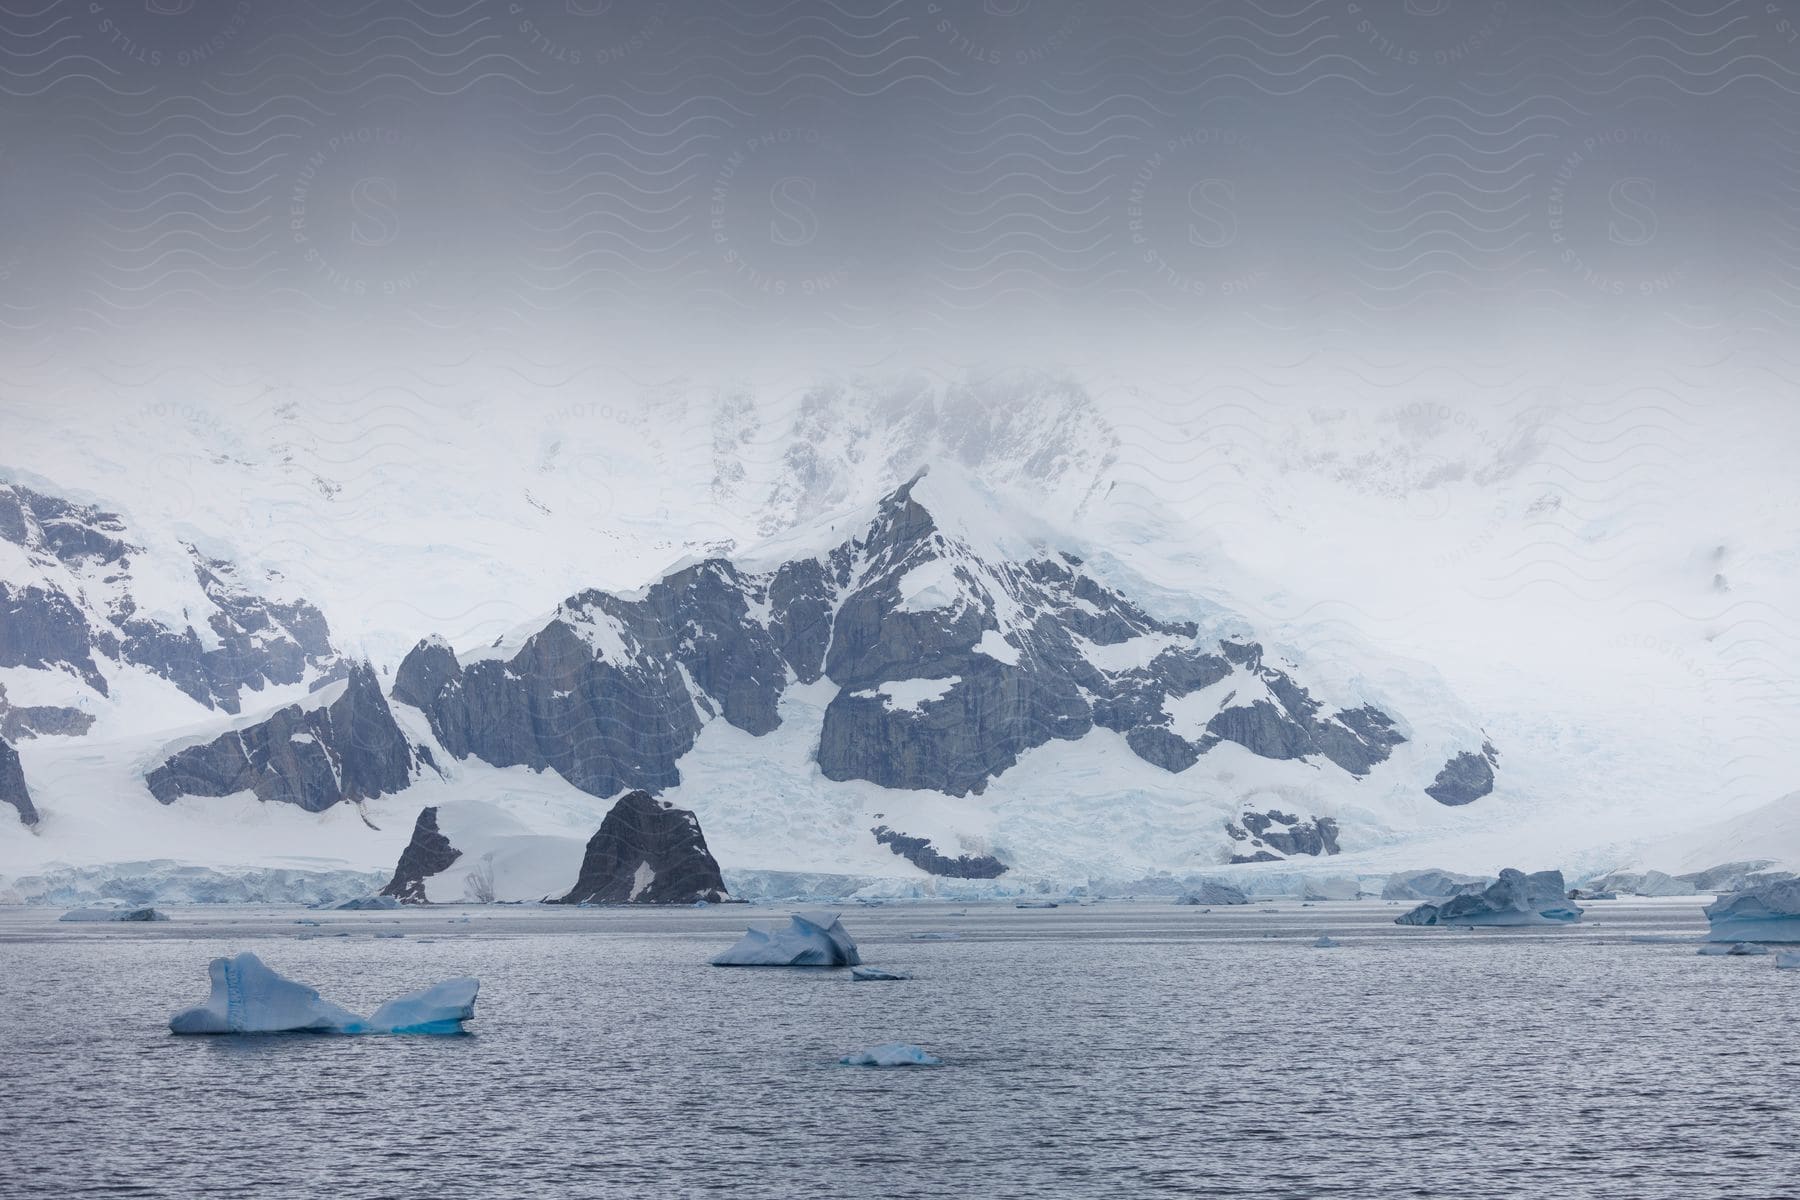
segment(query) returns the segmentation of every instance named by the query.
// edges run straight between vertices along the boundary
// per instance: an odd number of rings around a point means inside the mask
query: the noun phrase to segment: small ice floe
[[[1776,953],[1775,960],[1776,969],[1800,969],[1800,950],[1795,951],[1780,951]]]
[[[949,941],[960,940],[962,933],[955,931],[921,931],[909,933],[909,939],[917,941]]]
[[[852,980],[861,981],[900,981],[908,979],[906,975],[887,972],[877,968],[865,966],[856,966],[851,969]]]
[[[1711,928],[1707,940],[1715,942],[1735,942],[1739,941],[1785,943],[1800,942],[1800,879],[1777,882],[1722,896],[1704,909]]]
[[[838,914],[825,912],[794,913],[786,925],[775,923],[751,927],[736,944],[712,959],[712,964],[722,966],[782,966],[835,967],[860,965],[861,959],[855,943],[841,925]]]
[[[1058,902],[1043,900],[1038,901],[1022,901],[1015,904],[1015,909],[1055,909],[1059,907]]]
[[[347,911],[370,910],[394,910],[402,907],[397,897],[382,895],[351,899],[336,905],[334,909]]]
[[[284,977],[266,966],[254,953],[244,952],[230,958],[215,958],[209,963],[210,995],[204,1004],[178,1013],[170,1021],[171,1032],[184,1035],[242,1034],[309,1032],[337,1034],[455,1034],[464,1032],[461,1023],[473,1017],[479,981],[468,977],[453,978],[423,990],[391,1000],[366,1019],[320,997],[316,989]]]
[[[95,905],[65,912],[58,918],[59,922],[79,923],[100,922],[162,922],[170,919],[167,915],[152,907],[123,905]]]
[[[403,932],[397,931],[378,931],[373,936],[378,939],[400,939],[406,936]]]
[[[942,1060],[932,1055],[919,1046],[903,1043],[886,1043],[842,1056],[839,1060],[840,1065],[879,1067],[941,1066]]]
[[[1343,944],[1333,939],[1328,935],[1322,934],[1311,944],[1315,948],[1335,948],[1339,947]]]
[[[1721,943],[1710,943],[1702,946],[1697,953],[1702,956],[1761,956],[1770,953],[1768,947],[1755,943],[1740,942],[1731,944]]]
[[[315,927],[319,927],[320,923],[316,920],[303,918],[295,921],[294,924],[301,926]]]

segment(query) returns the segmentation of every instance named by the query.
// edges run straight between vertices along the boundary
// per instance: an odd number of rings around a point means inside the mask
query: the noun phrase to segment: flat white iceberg
[[[794,913],[787,924],[752,925],[737,944],[713,958],[712,964],[720,966],[786,966],[835,967],[860,965],[861,959],[855,943],[843,928],[836,912]]]
[[[852,979],[858,981],[900,981],[905,980],[909,977],[902,974],[892,973],[874,967],[860,966],[854,966],[851,971]]]
[[[58,917],[59,922],[77,923],[98,922],[160,922],[170,920],[167,915],[152,907],[114,906],[95,906],[71,910]]]
[[[244,952],[230,958],[214,958],[209,964],[210,994],[205,1004],[177,1013],[170,1021],[171,1032],[184,1035],[245,1034],[312,1032],[349,1035],[379,1033],[461,1034],[463,1021],[471,1018],[479,981],[465,977],[448,980],[427,989],[387,1002],[368,1020],[321,997],[314,988],[279,975],[253,953]]]
[[[1701,947],[1697,954],[1703,956],[1757,956],[1766,955],[1770,952],[1767,947],[1756,943],[1738,942],[1729,944],[1721,943],[1710,943]]]
[[[904,1043],[885,1043],[842,1056],[839,1060],[841,1065],[883,1067],[938,1066],[943,1061],[918,1046]]]
[[[1785,880],[1720,897],[1704,910],[1710,924],[1708,940],[1714,942],[1741,942],[1800,943],[1800,880]]]
[[[1567,899],[1562,872],[1553,870],[1528,875],[1511,868],[1501,871],[1498,881],[1481,892],[1453,897],[1440,904],[1423,904],[1396,919],[1395,923],[1403,925],[1511,926],[1572,923],[1580,920],[1584,910]]]

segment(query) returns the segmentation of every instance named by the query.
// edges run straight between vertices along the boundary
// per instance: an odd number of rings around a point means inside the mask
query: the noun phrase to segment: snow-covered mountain
[[[425,806],[519,867],[517,899],[534,895],[528,858],[550,846],[559,888],[619,793],[640,786],[696,814],[727,878],[798,873],[894,886],[1021,886],[1216,870],[1386,870],[1430,864],[1488,873],[1512,861],[1590,868],[1684,865],[1655,857],[1693,830],[1742,814],[1733,845],[1783,827],[1781,746],[1762,735],[1773,708],[1751,688],[1711,666],[1745,627],[1684,624],[1658,606],[1660,575],[1619,601],[1531,590],[1458,597],[1453,585],[1499,578],[1544,526],[1555,427],[1540,418],[1498,433],[1413,415],[1268,418],[1268,445],[1249,446],[1242,412],[1189,421],[1212,441],[1190,462],[1162,456],[1182,433],[1147,396],[1107,398],[1051,372],[988,377],[811,383],[782,390],[658,386],[638,415],[587,405],[504,422],[483,405],[235,404],[158,437],[182,455],[181,490],[119,468],[143,429],[39,453],[9,487],[0,619],[0,728],[36,824],[0,822],[0,876],[161,860],[235,870],[389,873]],[[1766,568],[1710,571],[1693,587],[1749,605],[1779,577]],[[1616,521],[1579,527],[1583,546],[1617,541]],[[1670,604],[1692,603],[1685,565]]]
[[[142,693],[114,705],[118,693],[175,692],[200,709],[238,713],[247,693],[311,687],[343,673],[324,615],[305,599],[283,593],[278,575],[248,580],[233,562],[204,554],[190,542],[153,544],[116,513],[14,484],[0,483],[0,733],[10,739],[88,733],[99,716],[146,698]]]
[[[543,855],[565,861],[582,812],[592,822],[620,792],[646,788],[695,812],[726,871],[1069,883],[1327,856],[1376,844],[1465,806],[1505,804],[1495,785],[1496,749],[1429,677],[1399,697],[1270,653],[1212,601],[1146,588],[1154,603],[1136,600],[1129,571],[1090,567],[1079,542],[951,466],[906,481],[870,508],[836,514],[767,542],[752,554],[682,563],[639,592],[583,591],[509,637],[460,654],[441,638],[424,638],[395,670],[387,698],[366,665],[315,697],[213,736],[162,748],[144,774],[154,798],[178,810],[193,803],[323,813],[348,803],[385,832],[395,811],[469,795],[468,781],[521,773],[567,792],[559,806],[513,795],[490,798],[502,839],[537,839]],[[1364,677],[1403,678],[1372,664]]]

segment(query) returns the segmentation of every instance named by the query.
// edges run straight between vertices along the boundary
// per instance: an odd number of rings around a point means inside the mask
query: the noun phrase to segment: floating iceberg
[[[1511,868],[1502,871],[1497,882],[1479,893],[1452,897],[1441,904],[1423,904],[1396,919],[1395,924],[1421,926],[1442,925],[1479,926],[1508,926],[1569,923],[1579,921],[1584,910],[1567,899],[1561,871],[1545,871],[1528,875]]]
[[[1702,956],[1755,956],[1766,955],[1770,952],[1767,947],[1756,943],[1738,942],[1729,944],[1721,943],[1710,943],[1701,947],[1697,953]]]
[[[473,1018],[479,981],[471,977],[457,977],[439,983],[423,990],[390,1000],[379,1007],[369,1019],[370,1031],[382,1033],[447,1035],[463,1033],[463,1022]]]
[[[1015,904],[1015,909],[1055,909],[1060,906],[1056,901],[1022,901]]]
[[[1706,907],[1705,912],[1711,927],[1707,940],[1714,942],[1755,942],[1800,943],[1800,880],[1784,880],[1721,897]]]
[[[891,973],[877,968],[864,966],[856,966],[851,969],[852,980],[861,981],[900,981],[905,980],[909,977],[902,974]]]
[[[1494,882],[1494,878],[1466,875],[1435,868],[1395,873],[1389,876],[1382,889],[1381,898],[1388,900],[1430,901],[1483,891]]]
[[[160,922],[170,920],[167,915],[152,907],[110,906],[94,906],[67,911],[57,919],[61,922],[82,923],[91,922]]]
[[[1245,905],[1249,903],[1248,897],[1239,889],[1230,885],[1214,881],[1204,881],[1195,888],[1177,897],[1173,903],[1181,905],[1209,906],[1218,905]]]
[[[839,1060],[841,1065],[884,1067],[932,1066],[941,1065],[942,1060],[930,1054],[919,1046],[902,1043],[886,1043],[842,1056]]]
[[[393,910],[401,907],[400,901],[394,896],[379,895],[357,898],[345,901],[334,906],[338,910]]]
[[[182,1035],[311,1032],[340,1034],[401,1033],[461,1034],[463,1021],[471,1019],[479,981],[467,977],[448,980],[427,989],[387,1002],[368,1020],[321,998],[315,989],[284,977],[266,966],[255,954],[246,951],[231,958],[215,958],[209,963],[210,995],[203,1005],[180,1012],[170,1020],[171,1032]]]
[[[1617,892],[1609,890],[1589,890],[1577,888],[1570,891],[1569,898],[1573,900],[1590,901],[1614,901],[1618,899]]]
[[[1329,877],[1309,877],[1304,880],[1301,890],[1301,900],[1314,902],[1329,901],[1350,901],[1359,899],[1362,894],[1359,879],[1349,876],[1333,876]]]
[[[836,913],[811,912],[793,914],[787,925],[751,926],[739,942],[713,959],[711,964],[721,966],[805,966],[834,967],[859,965],[861,960],[855,943],[843,928]]]
[[[1328,935],[1322,934],[1311,944],[1315,948],[1335,948],[1339,947],[1343,944],[1333,939]]]
[[[1775,965],[1777,969],[1800,969],[1800,951],[1780,951],[1776,953]]]

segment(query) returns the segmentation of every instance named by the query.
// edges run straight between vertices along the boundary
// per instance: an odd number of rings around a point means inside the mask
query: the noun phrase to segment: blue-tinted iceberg
[[[379,1007],[368,1020],[373,1032],[399,1034],[455,1034],[463,1032],[463,1022],[473,1018],[479,981],[471,977],[457,977],[439,983],[423,990],[390,1000]]]
[[[888,972],[877,968],[864,966],[854,966],[851,972],[854,981],[902,981],[908,979],[906,975]]]
[[[459,977],[386,1003],[368,1020],[320,997],[316,989],[284,977],[266,966],[254,953],[244,952],[230,958],[215,958],[209,963],[210,994],[205,1004],[180,1012],[169,1022],[172,1033],[188,1035],[311,1032],[339,1034],[404,1033],[454,1034],[462,1032],[462,1022],[472,1018],[478,980]]]
[[[1315,948],[1339,948],[1342,944],[1326,934],[1322,934],[1311,944]]]
[[[1710,924],[1708,940],[1714,942],[1753,942],[1800,943],[1800,880],[1785,880],[1720,897],[1704,910]]]
[[[1780,951],[1776,953],[1775,965],[1777,969],[1800,969],[1800,951]]]
[[[1452,897],[1439,904],[1423,904],[1396,919],[1396,924],[1407,925],[1510,926],[1572,923],[1580,919],[1584,910],[1567,899],[1563,877],[1560,871],[1544,871],[1528,875],[1510,868],[1501,872],[1497,882],[1478,893]]]
[[[712,959],[713,966],[786,966],[835,967],[860,965],[861,959],[855,943],[843,928],[836,913],[809,912],[793,914],[786,925],[774,923],[751,927],[736,944]]]
[[[842,1056],[839,1061],[843,1065],[885,1067],[931,1066],[941,1065],[942,1060],[930,1054],[919,1046],[902,1043],[886,1043]]]

